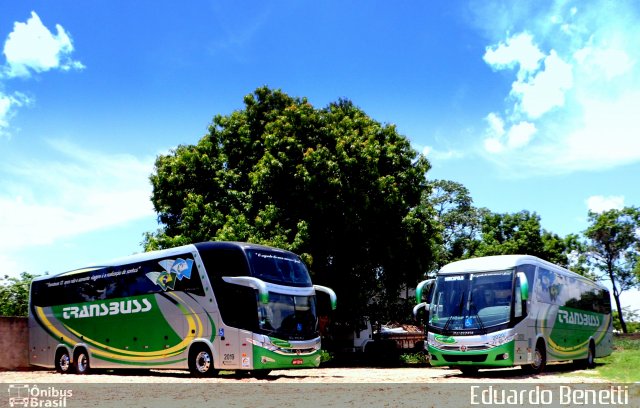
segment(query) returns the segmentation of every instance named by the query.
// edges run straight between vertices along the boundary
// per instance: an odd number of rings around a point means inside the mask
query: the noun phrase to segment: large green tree
[[[588,252],[589,262],[595,273],[601,278],[608,279],[612,286],[613,295],[620,321],[622,331],[626,333],[627,329],[620,301],[621,293],[640,284],[640,278],[638,274],[640,258],[640,208],[632,207],[626,207],[620,210],[614,209],[599,213],[589,212],[589,219],[590,225],[584,233],[589,240]]]
[[[153,186],[152,201],[163,227],[158,232],[146,234],[146,250],[206,240],[237,240],[267,244],[299,252],[310,265],[315,282],[333,287],[339,296],[340,310],[353,317],[369,314],[368,307],[387,312],[394,309],[385,307],[395,300],[402,285],[413,286],[432,261],[434,229],[429,208],[420,204],[421,194],[428,188],[425,177],[430,165],[392,125],[384,125],[372,119],[350,101],[340,100],[320,109],[315,108],[304,98],[291,97],[280,91],[262,87],[244,98],[244,108],[227,115],[215,116],[207,134],[195,145],[180,146],[169,154],[159,156],[151,179]],[[372,305],[371,299],[377,299],[378,305]]]

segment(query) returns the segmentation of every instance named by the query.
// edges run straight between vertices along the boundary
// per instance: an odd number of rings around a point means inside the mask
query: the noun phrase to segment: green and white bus
[[[137,368],[188,369],[196,376],[212,375],[221,370],[246,370],[257,376],[268,374],[271,370],[298,367],[317,367],[320,362],[320,339],[316,306],[316,290],[328,294],[333,309],[336,303],[335,293],[329,288],[312,284],[308,271],[301,259],[291,252],[253,244],[230,242],[206,242],[132,256],[102,265],[39,278],[33,281],[30,294],[29,317],[30,343],[29,357],[32,365],[53,368],[62,373],[74,371],[79,374],[87,373],[90,368]]]
[[[582,276],[533,256],[519,255],[504,255],[463,260],[446,265],[438,273],[429,294],[429,303],[421,304],[427,308],[428,322],[427,344],[431,365],[455,367],[466,373],[472,373],[481,368],[521,366],[531,372],[542,372],[547,362],[572,360],[581,362],[585,367],[594,367],[594,358],[610,355],[612,351],[612,320],[610,294],[606,288]],[[422,290],[417,290],[417,298],[422,296]],[[420,283],[420,289],[431,284]]]

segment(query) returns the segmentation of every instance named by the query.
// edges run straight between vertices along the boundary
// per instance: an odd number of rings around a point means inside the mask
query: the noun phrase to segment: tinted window
[[[254,249],[250,249],[246,251],[251,268],[252,276],[256,277],[265,281],[280,284],[296,286],[311,286],[311,280],[306,267],[302,261],[295,255],[288,253]]]
[[[200,296],[204,295],[201,280],[192,258],[188,253],[181,256],[114,267],[106,267],[87,272],[80,272],[40,281],[34,281],[32,288],[32,303],[37,306],[48,306],[88,302],[98,300],[135,296],[167,291],[184,291]]]

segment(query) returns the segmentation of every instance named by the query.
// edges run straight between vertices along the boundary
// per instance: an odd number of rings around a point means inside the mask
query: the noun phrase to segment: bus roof
[[[444,266],[439,270],[438,274],[443,274],[471,272],[477,272],[508,269],[525,264],[535,264],[565,275],[577,278],[581,278],[602,288],[606,287],[588,278],[573,272],[565,268],[531,255],[497,255],[491,256],[472,258],[453,262]]]
[[[160,250],[145,252],[115,259],[107,262],[92,266],[62,272],[51,275],[45,275],[37,277],[33,280],[47,280],[55,277],[75,275],[79,273],[88,272],[109,267],[116,267],[161,258],[174,256],[203,249],[224,248],[258,249],[279,251],[290,253],[284,250],[251,243],[223,241],[209,241]]]

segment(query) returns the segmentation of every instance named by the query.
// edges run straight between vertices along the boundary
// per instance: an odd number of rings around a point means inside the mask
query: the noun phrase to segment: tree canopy
[[[6,276],[0,280],[0,316],[28,316],[28,302],[30,285],[35,276],[24,271],[19,277],[12,277]]]
[[[388,312],[387,302],[396,302],[399,289],[404,285],[413,286],[430,266],[434,244],[435,228],[429,208],[421,204],[420,197],[428,188],[425,176],[430,167],[429,162],[412,148],[407,138],[399,134],[394,126],[377,122],[348,100],[340,100],[320,109],[315,108],[304,98],[294,98],[280,91],[262,87],[244,98],[244,108],[225,116],[215,116],[207,134],[195,145],[180,146],[169,154],[158,157],[151,179],[153,186],[152,200],[162,227],[158,232],[146,234],[145,249],[154,249],[207,240],[234,240],[261,243],[291,250],[302,255],[310,266],[315,282],[331,286],[338,294],[342,310],[353,316],[369,315],[370,309]]]

